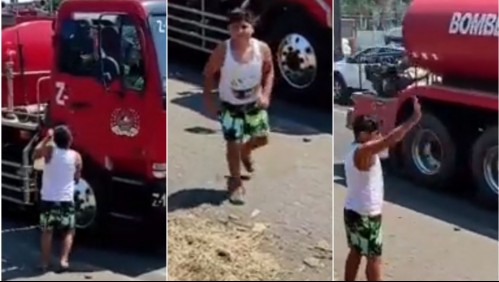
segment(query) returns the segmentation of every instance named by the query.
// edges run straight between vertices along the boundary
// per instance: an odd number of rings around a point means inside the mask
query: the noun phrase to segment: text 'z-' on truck
[[[256,36],[269,44],[273,52],[276,72],[276,93],[282,97],[301,100],[332,101],[332,85],[331,81],[332,61],[332,0],[237,0],[233,1],[215,0],[168,0],[168,41],[185,49],[193,49],[210,54],[217,44],[229,37],[226,14],[233,8],[242,7],[251,11],[257,17]]]
[[[383,85],[392,85],[390,93],[356,93],[353,98],[355,105],[349,116],[347,123],[351,122],[356,115],[367,114],[376,116],[381,123],[382,132],[386,133],[406,119],[412,112],[411,96],[418,96],[424,112],[421,121],[406,137],[400,145],[390,150],[390,163],[407,177],[430,188],[470,189],[477,203],[487,207],[496,208],[498,199],[498,17],[498,2],[494,0],[473,1],[469,0],[454,1],[450,0],[413,0],[403,20],[403,39],[408,61],[413,66],[423,69],[423,73],[427,73],[423,81],[398,85],[403,75],[396,73],[395,77],[388,77]],[[473,181],[475,185],[462,184],[463,177]]]
[[[67,0],[62,2],[54,21],[32,21],[4,29],[2,33],[3,104],[2,113],[2,200],[24,208],[37,207],[40,201],[40,187],[44,160],[31,160],[34,149],[50,127],[65,124],[71,129],[74,138],[73,147],[83,156],[83,169],[82,178],[77,184],[75,193],[76,215],[76,224],[79,229],[90,231],[99,230],[108,219],[122,219],[149,223],[155,226],[166,226],[166,2],[159,0]]]

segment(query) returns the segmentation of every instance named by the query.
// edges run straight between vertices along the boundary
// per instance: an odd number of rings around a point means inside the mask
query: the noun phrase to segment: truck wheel
[[[276,90],[281,97],[285,98],[316,102],[325,100],[331,103],[332,84],[331,86],[332,63],[332,54],[330,45],[331,39],[327,40],[327,36],[332,36],[330,30],[319,27],[313,23],[313,21],[302,13],[294,11],[290,11],[283,15],[272,23],[270,32],[265,34],[264,38],[271,48],[274,55],[274,60],[276,76]]]
[[[89,164],[85,164],[85,165],[82,177],[77,185],[76,184],[74,198],[76,210],[76,227],[78,231],[88,236],[97,235],[95,234],[102,233],[105,221],[105,217],[107,214],[106,198],[103,190],[101,189],[106,186],[103,182],[104,177],[100,177]]]
[[[334,99],[335,103],[337,103],[341,105],[346,105],[350,103],[351,101],[350,93],[351,93],[346,84],[343,77],[339,73],[335,73],[334,76],[334,89],[333,87]]]
[[[418,183],[433,189],[440,189],[445,187],[454,175],[456,167],[456,147],[445,125],[436,117],[429,113],[424,113],[419,123],[405,138],[402,143],[402,156],[407,172],[408,176]]]
[[[476,194],[476,198],[479,203],[489,208],[493,208],[497,207],[498,201],[498,128],[494,127],[488,129],[477,139],[472,148],[471,157],[471,169],[474,181],[477,187]]]

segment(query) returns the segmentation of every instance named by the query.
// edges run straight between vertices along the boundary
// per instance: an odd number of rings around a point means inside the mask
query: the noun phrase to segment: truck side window
[[[120,61],[120,52],[121,48],[120,43],[119,28],[116,23],[104,19],[100,19],[100,37],[101,67],[101,71],[104,79],[106,83],[110,83],[114,81],[119,78],[121,74]]]
[[[125,88],[133,90],[142,91],[145,86],[145,73],[143,53],[138,31],[136,25],[135,27],[134,22],[123,16],[122,21],[121,48],[123,61],[123,79]]]
[[[59,50],[57,61],[58,68],[61,72],[77,76],[95,76],[98,61],[97,58],[97,54],[95,51],[96,39],[90,22],[86,20],[63,20],[60,33],[57,39]]]

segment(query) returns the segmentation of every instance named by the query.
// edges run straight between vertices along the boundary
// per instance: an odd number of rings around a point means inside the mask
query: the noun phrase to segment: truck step
[[[144,182],[137,180],[134,179],[117,176],[113,176],[112,179],[113,182],[117,182],[122,184],[126,184],[134,186],[140,186],[144,185]]]
[[[2,195],[2,200],[6,201],[20,205],[27,206],[34,206],[34,203],[30,202],[27,203],[20,199],[12,197],[6,195]]]
[[[34,122],[21,122],[17,119],[14,119],[2,118],[2,125],[8,127],[16,128],[24,130],[33,131],[34,131],[38,130],[39,126],[39,124]]]
[[[133,215],[129,215],[121,213],[115,212],[111,212],[109,215],[112,217],[119,219],[121,219],[129,221],[137,222],[141,222],[145,219],[142,217]]]
[[[4,160],[2,162],[2,181],[1,185],[2,191],[2,199],[13,203],[25,206],[30,206],[34,204],[35,197],[38,192],[36,185],[31,177],[33,169],[32,166],[23,166],[22,163],[11,160]]]

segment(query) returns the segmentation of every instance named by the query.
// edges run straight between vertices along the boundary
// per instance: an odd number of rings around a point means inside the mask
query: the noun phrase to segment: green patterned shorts
[[[74,203],[70,202],[55,202],[41,201],[40,222],[40,227],[42,231],[49,230],[53,230],[70,231],[75,229],[75,207]]]
[[[346,229],[346,233],[349,247],[359,252],[362,256],[371,257],[381,256],[383,244],[382,237],[382,215],[372,216],[365,216],[351,210],[344,210],[344,220]]]
[[[222,109],[220,113],[219,118],[222,127],[222,131],[225,139],[227,141],[245,142],[254,137],[264,137],[268,135],[270,127],[269,124],[267,111],[258,107],[255,103],[238,106],[222,103]]]

